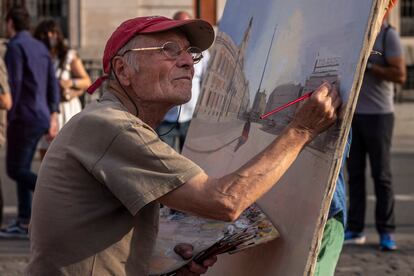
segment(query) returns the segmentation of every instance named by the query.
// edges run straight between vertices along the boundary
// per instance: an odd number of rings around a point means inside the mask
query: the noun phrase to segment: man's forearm
[[[219,179],[211,178],[204,174],[200,174],[181,187],[174,190],[159,200],[160,202],[172,208],[186,212],[213,219],[229,221],[235,220],[246,208],[252,204],[272,187],[283,175],[297,157],[300,152],[306,144],[311,138],[309,134],[305,131],[299,131],[292,127],[288,127],[264,150],[236,171]]]
[[[405,68],[400,68],[396,66],[382,66],[377,64],[373,64],[371,69],[370,69],[373,74],[379,78],[383,80],[389,81],[401,84],[405,82],[406,78]]]
[[[224,201],[226,201],[225,205],[232,210],[230,220],[236,219],[243,211],[257,200],[277,183],[294,161],[304,147],[311,139],[310,135],[305,131],[300,131],[289,126],[281,135],[264,150],[235,172],[217,180],[213,191],[225,197]]]

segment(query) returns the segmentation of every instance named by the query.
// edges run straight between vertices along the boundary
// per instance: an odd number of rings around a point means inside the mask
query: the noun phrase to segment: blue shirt
[[[5,62],[8,70],[10,87],[13,103],[12,109],[8,112],[8,119],[9,125],[17,123],[27,127],[36,127],[49,128],[50,124],[50,113],[59,111],[59,107],[60,93],[58,83],[56,79],[54,69],[49,52],[43,43],[33,38],[28,31],[20,31],[8,42],[5,58]]]
[[[343,223],[345,227],[347,219],[346,200],[346,191],[345,186],[344,171],[345,161],[348,155],[351,142],[352,136],[351,130],[348,136],[344,154],[343,157],[340,171],[338,177],[335,190],[332,199],[328,216],[328,219],[333,217],[342,211],[343,215]]]

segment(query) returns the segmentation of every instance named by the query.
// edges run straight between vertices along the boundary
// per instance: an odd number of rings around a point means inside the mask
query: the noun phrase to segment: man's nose
[[[191,54],[186,51],[182,51],[182,52],[177,59],[177,65],[180,67],[185,67],[192,68],[194,65],[194,61]]]

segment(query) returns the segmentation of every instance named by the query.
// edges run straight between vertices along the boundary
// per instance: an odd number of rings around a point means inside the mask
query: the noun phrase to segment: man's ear
[[[112,65],[113,71],[116,77],[122,86],[129,86],[130,84],[131,68],[128,67],[130,67],[121,56],[115,56],[112,61]]]
[[[10,17],[6,22],[6,28],[8,28],[8,31],[13,32],[15,31],[15,29],[13,21]]]

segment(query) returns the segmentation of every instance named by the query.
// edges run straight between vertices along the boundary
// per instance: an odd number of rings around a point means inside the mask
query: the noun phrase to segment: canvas
[[[271,0],[228,0],[211,53],[209,72],[204,81],[194,117],[191,124],[183,153],[202,167],[211,176],[220,177],[237,169],[270,144],[291,120],[300,104],[294,105],[264,119],[259,117],[273,109],[313,90],[324,81],[338,84],[343,104],[340,119],[336,125],[318,137],[302,151],[299,157],[277,185],[258,201],[258,205],[269,217],[282,236],[274,241],[233,255],[220,256],[218,263],[209,271],[208,275],[312,275],[324,226],[340,166],[341,160],[366,62],[386,9],[387,0],[353,0],[341,1],[323,0],[291,1]]]

